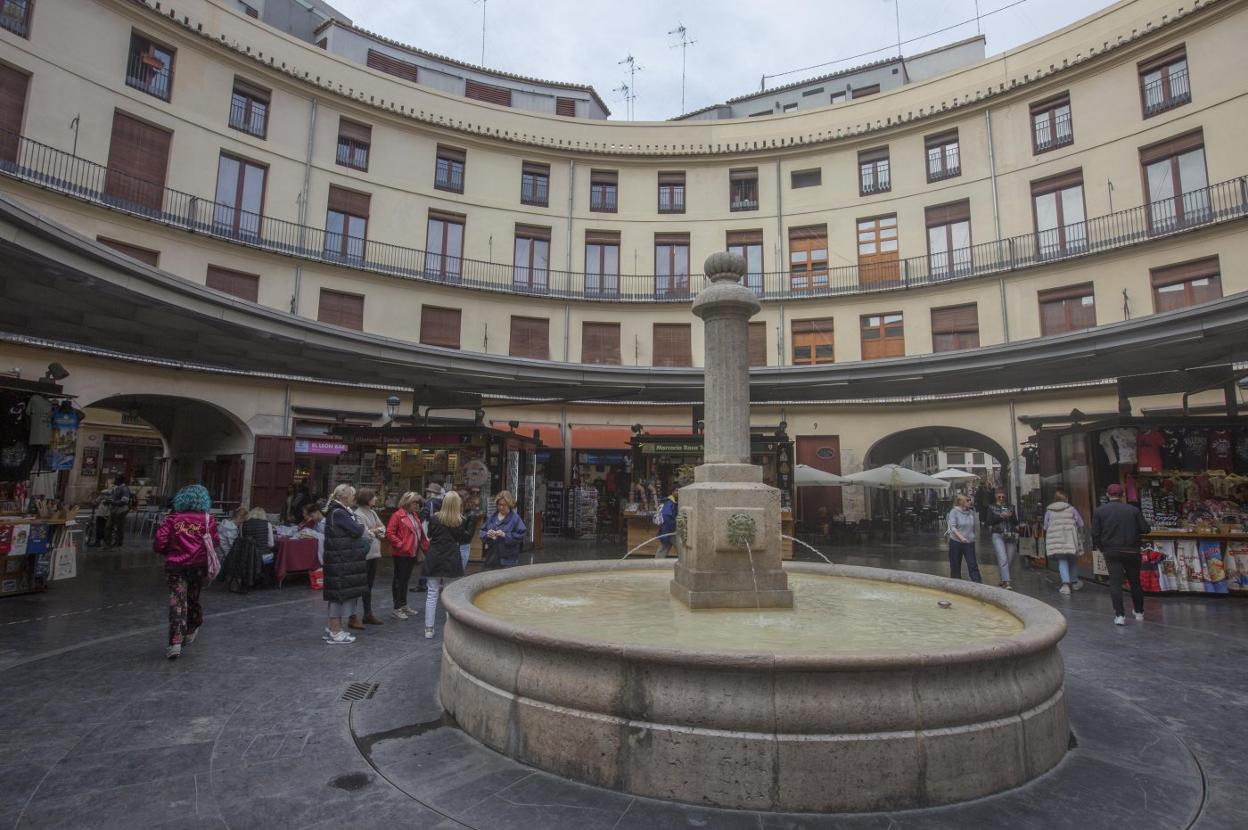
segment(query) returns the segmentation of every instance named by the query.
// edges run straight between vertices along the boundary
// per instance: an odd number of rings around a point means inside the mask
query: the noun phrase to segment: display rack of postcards
[[[573,525],[576,538],[597,538],[599,500],[598,491],[591,487],[579,487],[574,490]]]

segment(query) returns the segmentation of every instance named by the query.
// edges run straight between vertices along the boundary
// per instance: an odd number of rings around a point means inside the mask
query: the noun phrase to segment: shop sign
[[[347,451],[347,447],[345,443],[334,441],[306,439],[296,439],[294,451],[297,454],[324,455],[337,455]]]
[[[352,443],[359,445],[378,445],[387,446],[404,445],[427,446],[451,446],[468,445],[473,443],[474,436],[469,434],[437,433],[408,433],[398,432],[392,435],[387,434],[381,435],[375,434],[352,436]]]
[[[671,454],[676,455],[702,455],[704,447],[702,443],[647,443],[640,444],[640,450],[643,455]]]
[[[623,452],[591,452],[579,452],[579,463],[587,465],[622,465],[627,463],[627,453]]]
[[[163,449],[163,443],[161,439],[147,437],[106,434],[104,437],[104,443],[110,447],[119,446],[134,446],[149,447],[157,449]]]

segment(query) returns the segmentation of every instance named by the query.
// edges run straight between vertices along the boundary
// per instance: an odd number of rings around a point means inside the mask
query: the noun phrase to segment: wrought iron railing
[[[1161,78],[1143,86],[1142,91],[1145,115],[1150,116],[1184,104],[1191,100],[1191,93],[1187,69],[1169,72],[1168,78]]]
[[[0,174],[163,224],[264,250],[402,278],[510,293],[613,301],[684,302],[704,287],[705,276],[657,277],[652,274],[594,274],[544,269],[541,279],[517,282],[513,264],[472,260],[354,237],[347,241],[325,230],[253,213],[139,179],[13,133],[0,132]],[[1248,216],[1248,176],[1242,176],[1174,197],[1065,226],[1062,234],[1032,233],[868,267],[846,265],[800,273],[770,272],[749,275],[748,284],[764,299],[817,298],[921,287],[1016,270],[1110,250]]]

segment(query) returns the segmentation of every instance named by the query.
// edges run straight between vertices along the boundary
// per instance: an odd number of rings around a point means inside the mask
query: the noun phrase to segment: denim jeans
[[[464,544],[459,546],[459,550],[460,554],[462,567],[465,574],[467,573],[468,561],[469,563],[471,544]]]
[[[1064,584],[1073,584],[1080,581],[1078,573],[1077,560],[1075,557],[1062,556],[1057,558],[1061,582]]]
[[[991,538],[1000,572],[1000,578],[1002,582],[1010,582],[1010,562],[1018,553],[1018,543],[1017,538],[1007,540],[1000,534],[993,533]]]
[[[444,580],[438,577],[427,577],[426,582],[427,588],[424,615],[424,623],[427,628],[432,628],[435,624],[437,606],[441,588]]]
[[[950,574],[951,578],[961,579],[961,562],[965,558],[969,577],[973,582],[982,583],[982,578],[978,566],[974,542],[962,542],[950,539],[949,550]]]

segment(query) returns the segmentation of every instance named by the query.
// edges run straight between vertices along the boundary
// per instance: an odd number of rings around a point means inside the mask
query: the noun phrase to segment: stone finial
[[[740,282],[747,272],[747,265],[745,260],[741,255],[724,251],[714,253],[707,257],[704,264],[704,272],[712,283],[727,281]]]

